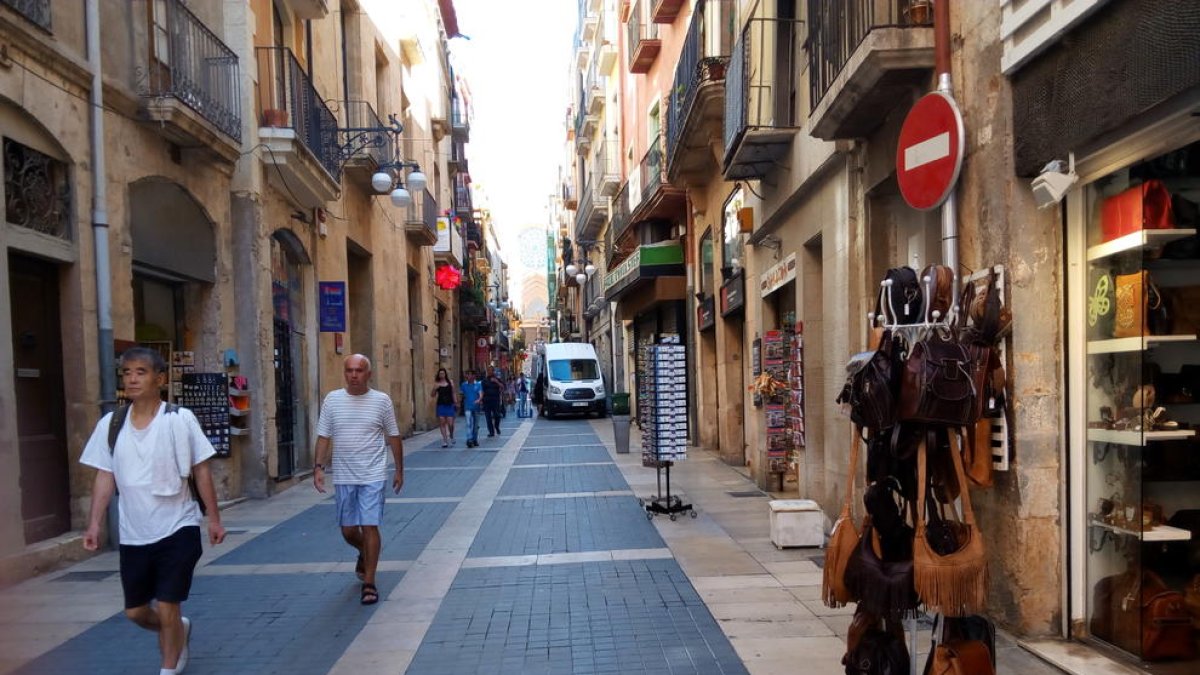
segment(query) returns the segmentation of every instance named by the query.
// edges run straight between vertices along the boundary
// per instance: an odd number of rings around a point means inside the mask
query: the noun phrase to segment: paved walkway
[[[675,466],[672,483],[699,509],[699,518],[647,520],[635,497],[653,493],[656,473],[641,466],[639,454],[612,454],[609,420],[508,421],[503,437],[482,440],[478,450],[443,449],[433,433],[406,442],[406,484],[400,496],[388,498],[379,580],[382,602],[372,607],[359,606],[353,551],[337,536],[331,499],[302,484],[269,500],[241,503],[222,514],[230,535],[224,545],[206,549],[186,611],[195,625],[188,673],[414,673],[838,673],[850,611],[826,609],[819,601],[821,551],[808,549],[776,550],[767,537],[766,496],[740,474],[701,451]],[[116,554],[108,553],[0,592],[0,673],[127,674],[157,672],[156,639],[123,618]],[[1007,641],[1001,641],[1001,672],[1057,673]]]

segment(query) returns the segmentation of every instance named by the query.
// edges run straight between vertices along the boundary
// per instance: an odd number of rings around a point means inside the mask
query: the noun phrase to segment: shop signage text
[[[624,261],[617,268],[605,275],[605,281],[604,285],[606,292],[613,287],[619,282],[629,276],[637,273],[640,267],[641,261],[641,248],[639,247]]]
[[[724,283],[721,288],[721,312],[722,316],[727,316],[743,308],[745,301],[745,283],[744,276],[740,273]]]
[[[346,283],[342,281],[321,281],[319,285],[319,299],[320,303],[319,310],[320,324],[318,329],[322,332],[344,332],[346,328],[346,314],[345,310],[346,290]]]
[[[796,254],[792,253],[786,258],[770,268],[760,276],[760,294],[765,297],[777,290],[787,283],[794,280],[796,276]]]
[[[701,300],[697,307],[697,321],[698,329],[702,331],[711,328],[715,325],[715,300],[713,296],[708,296]]]

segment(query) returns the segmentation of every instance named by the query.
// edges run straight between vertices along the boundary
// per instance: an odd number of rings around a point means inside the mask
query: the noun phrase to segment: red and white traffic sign
[[[964,128],[961,114],[953,98],[941,92],[932,92],[919,99],[909,112],[900,131],[896,159],[897,181],[902,195],[908,204],[917,210],[930,210],[938,207],[946,200],[958,180],[962,165]]]

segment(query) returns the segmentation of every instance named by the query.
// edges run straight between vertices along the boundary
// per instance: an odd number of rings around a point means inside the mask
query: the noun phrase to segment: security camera
[[[1042,173],[1033,180],[1031,185],[1037,208],[1042,209],[1052,206],[1060,202],[1073,185],[1079,180],[1074,168],[1074,156],[1071,152],[1067,169],[1064,173],[1062,160],[1055,160],[1044,167]]]

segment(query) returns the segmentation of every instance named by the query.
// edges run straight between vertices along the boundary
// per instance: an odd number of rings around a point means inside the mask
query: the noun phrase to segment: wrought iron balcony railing
[[[629,226],[631,219],[631,214],[629,206],[629,183],[625,182],[613,199],[610,220],[606,233],[606,244],[605,249],[608,253],[609,267],[614,259],[616,252],[615,244]]]
[[[438,207],[437,201],[428,189],[424,189],[421,193],[411,195],[413,200],[408,207],[408,216],[406,222],[416,224],[422,224],[435,241],[437,237],[437,229]]]
[[[465,220],[472,217],[472,211],[473,207],[470,187],[471,183],[469,175],[464,173],[460,173],[454,177],[454,207],[456,215]]]
[[[347,128],[340,130],[344,160],[350,160],[356,157],[364,157],[374,161],[375,167],[392,162],[392,136],[382,130],[387,127],[380,119],[369,102],[358,100],[345,101],[345,109]]]
[[[263,126],[274,126],[294,129],[297,137],[335,181],[340,181],[342,169],[340,159],[339,132],[336,118],[313,85],[311,80],[291,51],[284,47],[257,47],[256,52],[258,62]]]
[[[667,156],[672,157],[700,88],[706,82],[723,81],[729,60],[729,41],[724,34],[719,41],[720,46],[716,50],[706,49],[705,23],[704,15],[697,13],[692,17],[677,65],[670,96],[666,132]],[[732,0],[709,0],[704,6],[705,13],[717,11],[721,18],[731,17]]]
[[[626,27],[627,31],[628,61],[631,73],[644,73],[648,71],[651,64],[656,57],[661,46],[658,25],[647,20],[644,13],[642,4],[643,0],[639,0],[633,4]]]
[[[931,12],[909,12],[910,2],[867,0],[844,0],[834,3],[818,0],[808,0],[808,44],[810,109],[815,110],[854,52],[871,31],[879,28],[925,26],[931,23]]]
[[[51,15],[51,5],[50,0],[0,0],[2,4],[11,8],[35,24],[48,31],[52,29]]]
[[[732,51],[725,79],[726,93],[723,137],[725,149],[726,179],[731,179],[728,174],[731,161],[736,155],[740,143],[749,130],[781,130],[794,129],[796,125],[796,92],[792,90],[797,80],[797,51],[801,48],[797,41],[802,22],[793,19],[755,18],[748,21]],[[775,161],[773,154],[766,161]]]
[[[663,157],[663,139],[661,135],[657,135],[651,140],[648,150],[640,162],[641,188],[642,201],[646,200],[661,186],[666,182]]]
[[[138,15],[148,19],[149,43],[141,55],[137,70],[137,87],[141,95],[151,97],[171,97],[186,105],[231,138],[241,141],[241,121],[240,69],[238,56],[179,0],[140,0],[132,5]]]

